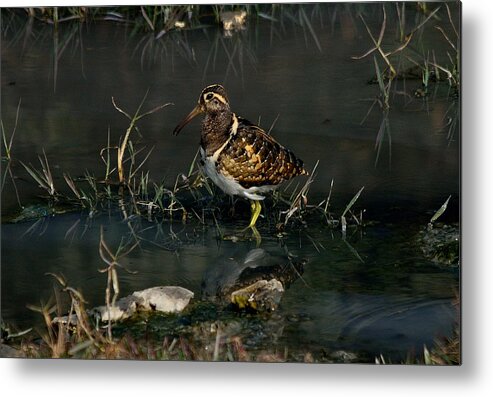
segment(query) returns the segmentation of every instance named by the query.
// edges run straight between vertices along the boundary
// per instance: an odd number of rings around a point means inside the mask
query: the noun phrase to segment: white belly
[[[263,200],[265,197],[261,195],[275,189],[275,186],[267,185],[256,187],[251,187],[247,189],[243,187],[231,177],[224,176],[217,171],[215,156],[205,156],[205,152],[201,147],[200,152],[204,165],[203,169],[205,173],[214,183],[217,186],[224,192],[229,195],[237,195],[252,200]]]

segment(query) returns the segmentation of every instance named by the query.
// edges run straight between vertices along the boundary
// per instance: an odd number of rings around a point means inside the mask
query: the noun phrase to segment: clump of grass
[[[361,56],[354,56],[351,58],[357,60],[365,58],[376,51],[385,63],[388,69],[386,75],[389,80],[393,80],[397,75],[397,69],[394,61],[390,58],[400,53],[408,46],[416,32],[417,32],[440,10],[440,6],[438,7],[432,12],[421,22],[416,26],[407,34],[401,34],[402,43],[391,51],[384,51],[383,46],[383,41],[387,25],[387,15],[385,5],[382,5],[383,19],[378,38],[375,38],[364,18],[361,14],[359,15],[373,44],[371,48]],[[404,9],[403,7],[399,14],[399,19],[405,20]],[[404,22],[401,23],[401,28],[404,29]]]
[[[451,64],[443,66],[435,62],[434,61],[433,65],[436,69],[444,72],[450,85],[458,90],[460,87],[460,58],[459,60],[460,53],[458,45],[454,45],[451,39],[449,39],[444,30],[437,26],[437,27],[447,40],[447,42],[451,45],[453,52],[453,57],[448,51],[447,54]],[[456,39],[458,42],[459,37],[452,20],[450,18],[450,24],[454,27],[454,31],[456,35]],[[448,10],[448,4],[447,7]]]
[[[108,266],[105,268],[100,270],[101,273],[107,273],[107,283],[105,293],[105,302],[108,314],[112,312],[111,308],[114,308],[120,291],[118,277],[117,269],[121,268],[129,273],[136,274],[119,263],[121,259],[126,256],[140,244],[137,240],[130,248],[126,248],[124,245],[120,244],[116,253],[113,253],[104,239],[103,228],[101,225],[100,234],[99,253],[102,260]],[[111,315],[108,315],[108,337],[111,342],[112,340],[112,322]]]
[[[290,196],[288,200],[282,198],[282,195],[278,197],[290,206],[286,211],[280,211],[280,215],[285,215],[284,220],[284,227],[296,212],[301,216],[304,210],[306,209],[308,201],[307,197],[310,188],[315,178],[316,174],[316,170],[319,164],[318,160],[306,181],[304,185],[298,190],[294,189]]]
[[[43,148],[43,155],[38,157],[41,166],[39,170],[31,164],[27,165],[21,162],[22,166],[38,185],[47,192],[50,198],[56,202],[67,202],[72,205],[76,203],[82,207],[90,210],[91,214],[95,213],[100,205],[107,201],[117,200],[121,205],[127,192],[130,199],[132,213],[140,213],[139,208],[143,205],[156,207],[155,203],[138,199],[135,192],[142,196],[148,196],[150,180],[148,173],[143,174],[143,167],[152,152],[152,148],[140,159],[141,152],[146,148],[136,148],[131,139],[131,134],[138,129],[137,124],[143,117],[150,115],[172,104],[170,103],[160,105],[148,111],[141,113],[141,108],[147,96],[147,92],[137,110],[132,116],[118,106],[113,98],[112,100],[116,110],[125,115],[131,122],[117,145],[110,146],[110,135],[108,130],[108,145],[100,151],[100,155],[105,166],[105,176],[101,181],[88,171],[85,172],[84,177],[75,179],[67,172],[63,172],[63,177],[73,197],[68,196],[58,191],[55,186],[53,174],[46,154]],[[158,208],[163,208],[162,197],[165,192],[171,197],[174,192],[164,189],[164,187],[155,185],[155,200],[162,205]],[[116,164],[112,163],[111,150],[116,150]],[[118,194],[113,194],[113,187],[118,187]],[[116,180],[114,174],[118,175]]]
[[[38,156],[39,161],[41,166],[41,170],[36,169],[31,163],[29,166],[21,162],[22,165],[29,174],[38,184],[42,188],[47,192],[52,199],[56,199],[58,195],[54,185],[54,181],[53,177],[45,151],[43,150],[43,156]]]
[[[70,357],[89,358],[119,358],[121,354],[119,344],[128,342],[124,339],[118,343],[113,341],[111,317],[109,318],[107,327],[100,328],[89,315],[86,307],[87,303],[81,291],[71,286],[62,275],[47,273],[56,280],[61,291],[67,295],[69,303],[68,312],[64,311],[64,306],[57,288],[55,295],[56,304],[49,302],[40,306],[28,305],[30,309],[42,314],[45,326],[45,330],[41,333],[42,343],[24,343],[23,350],[29,357],[41,357],[64,358]],[[119,263],[120,259],[132,251],[137,244],[127,249],[122,243],[114,254],[106,243],[101,229],[99,250],[101,259],[107,264],[106,268],[99,271],[107,274],[107,283],[105,293],[105,300],[108,310],[115,304],[119,291],[117,268],[121,267],[130,272]],[[56,312],[57,316],[52,315]]]
[[[413,100],[413,97],[422,99],[424,106],[428,107],[428,100],[431,84],[448,81],[449,85],[457,92],[459,88],[459,36],[448,4],[440,5],[432,9],[427,9],[416,17],[415,26],[406,34],[406,27],[410,18],[406,16],[406,9],[408,5],[403,3],[395,6],[397,18],[397,45],[388,44],[390,39],[386,33],[388,29],[388,22],[386,6],[382,4],[382,21],[378,35],[372,32],[361,12],[359,16],[373,45],[364,54],[351,57],[355,60],[361,60],[373,55],[373,66],[375,77],[371,79],[370,83],[378,85],[378,93],[375,98],[370,98],[371,104],[361,123],[365,122],[378,103],[382,113],[382,119],[376,136],[375,151],[375,166],[377,166],[385,138],[388,140],[389,166],[392,159],[391,124],[389,118],[389,112],[393,104],[393,99],[397,96],[403,96],[409,99],[406,105]],[[437,60],[435,49],[423,49],[423,39],[424,27],[435,21],[441,21],[445,9],[449,25],[450,34],[440,26],[434,26],[442,35],[452,50],[446,52],[451,65],[440,64]],[[447,140],[452,141],[458,118],[458,112],[447,119]],[[421,86],[413,90],[412,95],[405,91],[405,79],[421,80]],[[396,80],[404,80],[404,90],[399,89]],[[421,58],[416,58],[415,53],[421,54]],[[408,67],[409,63],[413,66]]]
[[[128,113],[117,106],[113,97],[112,98],[112,102],[115,109],[126,116],[131,121],[126,131],[122,141],[117,148],[117,165],[119,184],[126,184],[125,174],[123,164],[128,145],[132,150],[132,144],[129,138],[131,133],[136,127],[136,123],[144,117],[154,113],[166,107],[171,105],[171,103],[160,105],[148,111],[141,114],[140,112],[144,102],[148,94],[147,91],[144,97],[133,116],[129,115]],[[132,169],[135,165],[135,152],[132,151],[130,158],[131,159],[130,178],[135,175],[135,171],[132,175]],[[141,164],[137,168],[137,172],[147,159],[148,155]]]
[[[23,346],[23,350],[28,356],[35,357],[43,357],[60,358],[69,357],[81,350],[93,346],[97,346],[97,340],[101,341],[105,338],[93,330],[85,308],[86,302],[81,292],[67,283],[63,276],[49,273],[58,283],[62,291],[67,294],[70,300],[70,308],[66,317],[67,321],[56,321],[56,317],[51,316],[53,313],[58,312],[59,319],[63,313],[61,301],[57,291],[55,305],[51,302],[43,303],[40,306],[28,305],[31,310],[41,313],[43,317],[45,326],[45,330],[41,332],[42,343],[36,346],[29,344]]]
[[[88,23],[101,20],[125,24],[133,26],[134,32],[139,31],[147,32],[148,31],[163,34],[173,29],[199,24],[201,19],[212,16],[214,11],[213,6],[201,5],[146,5],[140,6],[100,7],[33,7],[21,9],[10,9],[10,12],[15,12],[19,14],[57,27],[61,24],[77,21],[81,23]]]
[[[433,365],[460,365],[461,363],[460,331],[459,326],[456,324],[454,327],[453,334],[451,337],[438,339],[435,344],[431,350],[425,357],[425,363]]]
[[[308,197],[310,188],[316,178],[319,161],[317,161],[310,174],[303,185],[292,188],[291,182],[273,193],[273,208],[278,210],[275,220],[277,231],[283,231],[289,223],[300,224],[307,226],[308,223],[317,218],[329,227],[333,228],[341,226],[341,230],[344,236],[349,223],[359,226],[363,226],[363,210],[357,216],[352,212],[352,208],[358,199],[364,188],[363,186],[349,202],[340,216],[335,216],[330,210],[330,202],[334,184],[334,180],[331,181],[328,194],[326,198],[317,204],[311,204]],[[350,218],[346,217],[349,212]]]
[[[361,12],[359,16],[372,42],[372,47],[363,54],[358,56],[353,56],[352,59],[359,60],[374,54],[374,63],[376,78],[379,88],[379,96],[376,100],[384,110],[390,108],[390,97],[392,82],[397,78],[406,78],[407,73],[402,62],[402,56],[419,68],[423,88],[420,92],[419,97],[427,97],[430,80],[438,81],[442,79],[441,74],[445,75],[451,86],[458,87],[459,83],[459,56],[458,45],[454,41],[458,42],[459,36],[453,20],[449,6],[445,4],[450,25],[454,35],[453,40],[440,25],[434,27],[440,31],[452,50],[453,55],[447,52],[448,57],[452,66],[439,65],[436,60],[435,52],[433,51],[433,62],[429,58],[429,51],[425,52],[420,61],[416,61],[408,54],[408,48],[414,37],[422,37],[422,28],[437,16],[443,6],[438,6],[432,11],[426,12],[423,18],[409,33],[405,33],[406,23],[406,6],[396,4],[396,9],[398,24],[399,44],[391,50],[384,50],[384,42],[387,25],[387,14],[385,5],[382,5],[383,18],[378,37],[374,35]],[[377,57],[384,63],[385,69],[381,70]]]

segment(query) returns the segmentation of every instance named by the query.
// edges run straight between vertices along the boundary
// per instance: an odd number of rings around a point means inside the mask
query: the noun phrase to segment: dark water
[[[309,236],[322,246],[319,253],[304,234],[294,233],[282,242],[266,236],[260,246],[270,255],[281,258],[285,250],[308,261],[302,277],[287,290],[282,300],[281,313],[288,318],[300,319],[284,325],[282,345],[332,349],[357,349],[367,352],[405,355],[412,349],[419,350],[425,342],[429,346],[434,337],[449,334],[456,314],[451,304],[458,285],[456,270],[447,270],[432,264],[424,258],[416,241],[416,227],[383,224],[367,228],[364,232],[348,236],[346,245],[338,231],[322,228]],[[45,276],[46,272],[61,273],[82,288],[90,305],[97,305],[104,301],[105,276],[97,271],[103,267],[98,252],[100,225],[104,226],[105,239],[112,248],[117,247],[122,236],[128,235],[128,225],[117,215],[98,215],[93,220],[75,213],[54,218],[45,218],[33,228],[33,223],[2,225],[3,239],[2,293],[4,318],[26,326],[37,320],[36,315],[26,310],[20,302],[37,304],[42,299],[46,302],[52,293],[52,280]],[[155,285],[179,285],[194,291],[197,297],[213,289],[208,285],[235,275],[236,267],[224,265],[225,261],[241,261],[256,244],[252,242],[236,243],[225,241],[218,243],[214,226],[195,230],[190,226],[164,224],[158,225],[137,220],[131,223],[143,240],[140,248],[121,261],[129,270],[138,270],[137,275],[119,271],[122,296]],[[174,246],[169,236],[170,226],[180,241],[177,253],[163,248]]]
[[[98,152],[106,145],[108,127],[114,144],[127,128],[127,120],[112,107],[111,97],[132,114],[149,89],[145,110],[169,101],[175,104],[139,122],[142,144],[155,149],[145,166],[152,178],[172,184],[178,172],[187,172],[199,141],[198,122],[194,122],[177,138],[170,134],[177,122],[192,109],[203,86],[216,82],[225,84],[234,111],[267,128],[277,119],[272,134],[304,160],[310,169],[319,160],[318,174],[308,198],[316,203],[327,195],[332,178],[334,182],[331,205],[338,214],[360,187],[366,186],[358,205],[375,224],[347,238],[347,245],[339,233],[320,226],[310,232],[322,246],[317,250],[309,239],[296,233],[283,242],[293,254],[309,259],[304,275],[284,294],[282,312],[304,318],[285,327],[280,343],[305,347],[354,349],[372,354],[386,353],[399,357],[430,344],[436,336],[450,334],[455,316],[452,303],[459,285],[458,270],[447,270],[424,259],[415,236],[450,194],[451,200],[443,221],[459,221],[459,129],[449,130],[449,123],[455,119],[458,109],[446,82],[433,86],[427,101],[412,95],[422,82],[414,80],[396,82],[391,111],[385,116],[377,105],[362,124],[379,86],[367,83],[374,75],[373,58],[356,61],[350,56],[364,54],[371,42],[353,7],[326,5],[321,16],[312,19],[320,50],[309,29],[286,22],[284,29],[265,20],[248,26],[247,30],[226,38],[216,27],[169,34],[158,40],[146,35],[131,35],[127,28],[108,23],[95,23],[88,26],[64,25],[55,37],[50,27],[34,25],[36,34],[29,37],[23,24],[7,30],[2,37],[2,119],[9,132],[13,128],[18,101],[22,99],[19,122],[14,140],[12,169],[22,205],[34,203],[41,192],[17,161],[37,163],[37,155],[45,150],[61,190],[65,190],[62,172],[80,176],[86,169],[99,176],[105,171]],[[40,319],[24,306],[50,297],[53,283],[45,272],[62,273],[74,284],[81,288],[90,302],[97,305],[103,301],[105,277],[96,270],[102,267],[97,249],[101,224],[108,240],[114,247],[129,230],[118,211],[89,216],[75,213],[19,224],[2,224],[2,318],[23,328]],[[242,254],[252,248],[248,243],[217,242],[214,227],[197,230],[180,224],[150,224],[137,220],[146,242],[123,261],[138,274],[122,274],[122,295],[158,284],[181,285],[199,294],[205,272],[222,257]],[[425,29],[420,39],[424,48],[432,48],[438,60],[446,59],[447,44],[435,29]],[[12,180],[3,176],[2,216],[19,210]],[[374,31],[378,31],[381,18],[380,8],[367,8],[366,17]],[[262,249],[279,252],[280,244],[275,238],[263,238]],[[379,127],[386,116],[392,133],[378,139]],[[394,45],[396,21],[388,26],[389,45]],[[170,229],[181,237],[179,243],[170,238]],[[414,15],[407,23],[414,26]],[[164,246],[178,249],[169,252]]]

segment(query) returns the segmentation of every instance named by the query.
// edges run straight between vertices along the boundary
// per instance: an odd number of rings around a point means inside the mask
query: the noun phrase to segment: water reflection
[[[268,280],[275,278],[281,282],[286,289],[295,279],[302,277],[303,269],[304,265],[303,260],[296,262],[294,258],[286,252],[286,247],[270,247],[268,251],[262,248],[256,248],[252,249],[244,244],[236,244],[232,249],[225,252],[222,256],[211,263],[204,274],[201,286],[202,294],[204,298],[214,300],[225,297],[234,290],[252,284],[260,279]]]

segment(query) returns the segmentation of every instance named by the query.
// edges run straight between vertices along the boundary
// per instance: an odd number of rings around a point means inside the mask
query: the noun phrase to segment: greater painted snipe
[[[175,127],[173,134],[177,135],[193,118],[200,114],[205,114],[202,124],[200,150],[205,172],[210,179],[227,194],[240,196],[250,200],[252,214],[249,226],[257,238],[259,235],[255,225],[261,210],[260,201],[264,199],[264,194],[276,188],[279,184],[296,176],[309,174],[303,167],[303,162],[290,151],[282,146],[262,129],[232,112],[226,92],[223,86],[215,84],[206,87],[200,95],[197,106]]]

